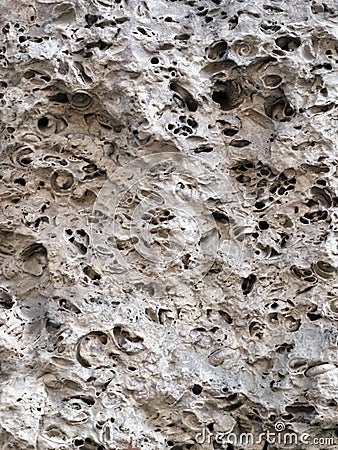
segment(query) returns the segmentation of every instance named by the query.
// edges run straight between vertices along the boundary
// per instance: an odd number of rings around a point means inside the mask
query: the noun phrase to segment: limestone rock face
[[[338,12],[336,0],[256,0],[252,2],[236,0],[1,0],[0,91],[1,160],[0,165],[0,450],[190,450],[235,449],[272,450],[284,447],[287,434],[294,449],[337,449],[338,394],[337,177]]]

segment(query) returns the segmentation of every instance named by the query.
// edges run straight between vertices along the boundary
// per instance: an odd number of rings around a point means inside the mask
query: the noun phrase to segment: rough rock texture
[[[0,345],[1,358],[0,450],[106,450],[139,448],[146,450],[277,449],[285,445],[265,439],[248,446],[215,442],[217,432],[256,433],[279,430],[336,439],[338,383],[337,208],[337,114],[338,12],[336,0],[317,1],[135,0],[1,0],[1,67],[0,256]],[[200,444],[197,435],[206,429],[215,436]],[[331,441],[306,448],[338,448]],[[304,448],[298,441],[292,448]]]

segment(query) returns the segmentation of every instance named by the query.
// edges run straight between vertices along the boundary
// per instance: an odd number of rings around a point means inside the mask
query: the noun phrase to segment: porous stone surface
[[[117,450],[138,448],[146,450],[278,449],[286,446],[265,437],[267,432],[308,433],[307,449],[336,448],[338,379],[337,203],[337,112],[338,12],[336,0],[260,0],[250,1],[202,0],[1,0],[0,97],[1,168],[0,173],[0,345],[1,359],[0,450]],[[244,433],[253,433],[257,440],[248,446],[234,441]],[[232,432],[233,443],[217,442],[216,434]],[[304,449],[302,442],[294,442],[292,448]]]

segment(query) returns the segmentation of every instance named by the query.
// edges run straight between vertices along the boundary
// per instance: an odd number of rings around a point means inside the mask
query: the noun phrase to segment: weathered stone
[[[338,13],[336,0],[319,1],[133,0],[14,0],[0,3],[1,31],[0,60],[0,123],[1,145],[0,180],[0,383],[0,450],[35,450],[234,449],[271,450],[286,447],[285,435],[293,433],[293,449],[336,449],[338,375],[337,362],[338,330],[337,245],[337,112]]]

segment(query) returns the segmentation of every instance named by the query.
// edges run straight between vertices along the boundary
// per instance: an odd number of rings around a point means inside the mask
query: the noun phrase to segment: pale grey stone
[[[0,122],[1,144],[0,181],[0,450],[190,450],[234,449],[271,450],[285,448],[285,439],[293,439],[292,449],[337,449],[338,342],[337,229],[337,106],[338,18],[337,1],[273,0],[240,1],[214,0],[14,0],[0,3],[1,31],[0,60]]]

